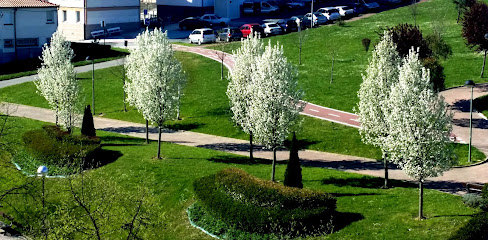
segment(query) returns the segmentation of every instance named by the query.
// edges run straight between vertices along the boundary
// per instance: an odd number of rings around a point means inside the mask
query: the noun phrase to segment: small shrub
[[[364,48],[366,52],[368,52],[371,42],[372,41],[368,38],[364,38],[363,40],[362,38],[362,45]]]
[[[343,18],[341,17],[336,21],[338,25],[338,26],[343,27],[346,25],[346,24]]]
[[[287,186],[292,187],[303,188],[302,177],[302,171],[298,154],[299,148],[295,133],[294,132],[293,137],[290,149],[290,158],[288,162],[284,177],[284,185]]]
[[[256,178],[239,169],[232,168],[223,170],[215,174],[194,181],[194,188],[196,195],[202,206],[209,214],[236,228],[247,232],[288,234],[292,233],[300,234],[304,231],[311,232],[324,232],[326,228],[331,228],[329,224],[336,207],[336,200],[329,194],[310,190],[287,187],[273,182]]]
[[[472,194],[468,193],[468,194],[463,195],[463,200],[464,204],[468,206],[473,208],[477,208],[481,207],[484,203],[484,201],[483,197],[478,194]]]
[[[90,105],[87,105],[85,108],[83,118],[81,132],[81,134],[85,136],[92,137],[96,136],[96,129],[95,131],[93,116],[91,112]]]
[[[56,126],[43,126],[43,129],[33,130],[25,132],[22,138],[28,152],[43,162],[61,167],[78,167],[82,165],[93,164],[96,157],[100,150],[100,139],[95,137],[77,136],[73,136]]]

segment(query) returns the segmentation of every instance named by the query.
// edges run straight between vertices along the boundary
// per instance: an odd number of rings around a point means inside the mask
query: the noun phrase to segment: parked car
[[[255,1],[244,1],[242,5],[244,15],[245,14],[259,14],[263,13],[266,14],[271,14],[279,12],[279,8],[270,4],[270,3],[263,1],[253,2]]]
[[[190,29],[192,30],[198,28],[211,28],[213,24],[206,21],[201,20],[198,18],[193,17],[189,17],[184,19],[179,22],[179,28],[185,30]]]
[[[286,2],[285,5],[289,10],[291,10],[304,7],[305,5],[305,3],[300,1],[294,0],[290,0]]]
[[[373,1],[374,0],[354,0],[354,5],[355,3],[356,7],[362,7],[369,11],[374,11],[378,9],[379,8],[379,4],[378,3]]]
[[[327,7],[325,8],[321,8],[316,11],[320,13],[321,13],[326,17],[328,21],[334,21],[340,18],[341,16],[339,12],[336,8],[332,7]]]
[[[353,16],[354,16],[354,9],[348,6],[336,6],[335,8],[338,10],[341,17],[345,18],[349,18]]]
[[[390,5],[394,5],[398,4],[402,2],[402,0],[380,0],[378,1],[382,4]]]
[[[219,41],[225,41],[229,42],[235,40],[239,40],[244,37],[243,36],[243,35],[239,28],[233,27],[227,27],[229,28],[224,28],[220,31],[218,33],[218,37],[217,37]]]
[[[311,28],[311,21],[303,16],[293,16],[289,18],[291,19],[289,20],[293,20],[297,23],[297,27],[298,27],[298,23],[299,22],[301,29]],[[296,20],[298,19],[298,21]]]
[[[310,13],[306,13],[308,14],[304,15],[304,19],[306,19],[310,21],[313,21],[313,25],[321,25],[326,23],[328,19],[321,13],[317,12],[314,12],[313,15]]]
[[[200,20],[206,21],[213,24],[215,26],[217,25],[226,26],[230,23],[230,19],[216,16],[215,14],[206,14],[199,18],[202,19]]]
[[[189,43],[198,43],[198,45],[201,45],[203,43],[209,43],[216,42],[216,38],[215,34],[213,30],[209,28],[203,28],[199,29],[195,29],[189,36]]]
[[[253,34],[257,34],[261,36],[264,36],[264,29],[257,23],[253,23],[249,24],[245,24],[243,25],[239,28],[242,33],[244,38],[251,34],[251,31]]]
[[[278,24],[274,23],[265,23],[260,26],[263,28],[265,36],[276,35],[281,34],[283,32],[281,28]]]
[[[298,29],[298,25],[296,21],[296,19],[291,19],[292,18],[288,19],[282,19],[276,22],[281,28],[283,31],[283,32],[287,33],[295,31],[299,30]]]

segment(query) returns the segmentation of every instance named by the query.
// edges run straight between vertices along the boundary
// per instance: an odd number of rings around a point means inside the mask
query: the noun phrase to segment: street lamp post
[[[95,84],[94,77],[95,79],[94,70],[94,59],[92,57],[88,56],[86,58],[87,61],[92,61],[92,103],[93,115],[95,115]]]
[[[311,27],[312,29],[314,25],[313,21],[314,21],[313,17],[314,19],[314,15],[313,6],[314,0],[312,0],[311,3]]]
[[[471,154],[472,136],[472,118],[473,100],[473,90],[475,85],[474,81],[470,80],[467,80],[464,85],[471,88],[470,108],[470,114],[469,133],[469,141],[468,162],[471,162]]]
[[[42,199],[43,217],[43,229],[45,237],[46,240],[48,238],[46,226],[46,214],[47,216],[45,205],[45,178],[48,173],[48,168],[45,166],[40,166],[37,170],[37,175],[40,177],[42,177]]]

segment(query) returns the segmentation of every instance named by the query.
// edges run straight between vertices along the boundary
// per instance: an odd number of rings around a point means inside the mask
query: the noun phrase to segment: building
[[[100,30],[104,30],[101,25],[102,20],[105,24],[105,30],[111,28],[120,27],[122,32],[131,32],[140,30],[140,0],[49,0],[49,2],[60,5],[58,12],[59,27],[67,39],[72,41],[92,38],[91,32]]]
[[[45,1],[37,0],[0,0],[0,64],[6,63],[11,61],[37,57],[41,55],[43,45],[49,42],[52,35],[56,30],[58,25],[57,16],[57,5]]]
[[[165,21],[172,20],[170,21],[180,20],[186,17],[195,16],[200,16],[206,13],[214,13],[214,0],[156,0],[157,6],[157,11],[158,17]]]

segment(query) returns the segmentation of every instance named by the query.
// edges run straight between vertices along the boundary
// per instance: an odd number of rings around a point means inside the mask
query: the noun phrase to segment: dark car
[[[248,36],[252,31],[253,33],[254,34],[258,34],[262,37],[264,37],[264,29],[257,23],[253,23],[249,24],[245,24],[243,25],[239,28],[243,35],[243,37],[248,37]]]
[[[184,19],[179,22],[179,28],[185,30],[193,30],[199,28],[211,28],[212,26],[212,24],[206,21],[204,21],[194,17],[189,17]]]
[[[281,28],[282,28],[283,32],[287,33],[295,31],[298,31],[298,28],[296,20],[290,19],[282,19],[276,22]]]
[[[310,28],[311,26],[311,20],[309,20],[309,19],[302,16],[294,16],[289,19],[295,21],[296,24],[297,22],[297,17],[299,20],[302,31],[304,29]],[[316,28],[316,25],[315,26]]]
[[[227,27],[229,28],[224,28],[220,31],[218,33],[218,40],[221,41],[225,41],[229,42],[235,40],[240,40],[243,36],[243,35],[239,28],[233,27]]]

